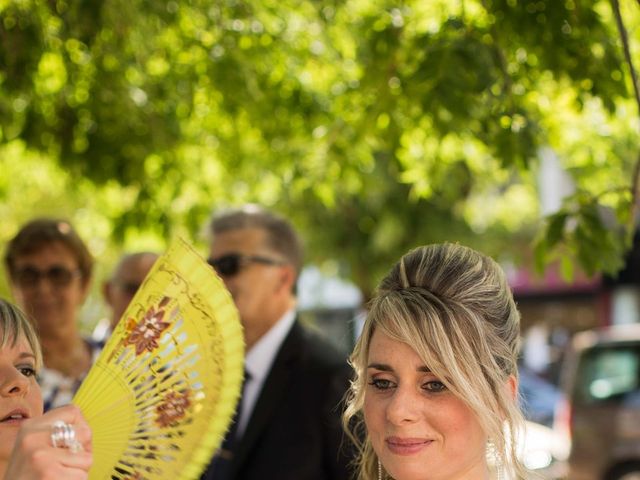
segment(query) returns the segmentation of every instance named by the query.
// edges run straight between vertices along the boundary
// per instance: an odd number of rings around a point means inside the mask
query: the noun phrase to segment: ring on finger
[[[83,449],[82,448],[76,437],[76,433],[73,425],[67,423],[62,421],[57,421],[52,424],[50,437],[52,446],[56,448],[64,448],[69,449],[73,454]]]

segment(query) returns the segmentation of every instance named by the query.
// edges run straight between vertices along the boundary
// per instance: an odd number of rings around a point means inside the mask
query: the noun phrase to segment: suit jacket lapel
[[[287,390],[287,385],[290,379],[290,371],[289,364],[298,356],[300,345],[299,341],[302,335],[301,326],[295,321],[274,360],[272,367],[266,379],[249,421],[235,453],[232,470],[235,474],[245,462],[248,455],[260,434],[272,416],[272,412],[279,403],[282,396]]]

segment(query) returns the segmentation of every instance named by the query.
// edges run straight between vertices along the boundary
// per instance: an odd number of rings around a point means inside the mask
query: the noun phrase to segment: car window
[[[578,404],[592,404],[602,402],[640,402],[640,345],[624,345],[595,347],[588,350],[582,355],[577,374],[574,401]]]

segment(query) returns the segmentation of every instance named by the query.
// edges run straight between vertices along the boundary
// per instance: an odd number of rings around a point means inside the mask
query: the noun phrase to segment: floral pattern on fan
[[[142,480],[145,478],[138,472],[134,472],[134,474],[128,476],[123,478],[122,480]]]
[[[90,480],[197,480],[221,442],[235,409],[242,382],[244,343],[240,321],[231,296],[213,270],[186,242],[178,240],[156,263],[131,302],[127,310],[74,398],[74,403],[80,407],[93,431],[94,462],[90,472]]]
[[[128,324],[129,327],[133,326],[132,330],[124,341],[124,346],[135,345],[136,355],[140,355],[145,351],[151,352],[158,348],[158,341],[163,331],[169,327],[170,323],[163,320],[166,312],[163,308],[172,300],[166,296],[162,298],[157,306],[151,306],[147,311],[142,319],[138,323]]]
[[[186,415],[187,411],[191,405],[191,391],[188,389],[181,393],[173,391],[166,394],[162,402],[156,408],[157,417],[155,422],[161,427],[176,426],[181,419]]]

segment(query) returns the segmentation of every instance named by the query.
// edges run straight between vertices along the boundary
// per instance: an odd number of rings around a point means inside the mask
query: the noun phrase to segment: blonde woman
[[[90,430],[77,407],[68,406],[53,410],[43,415],[43,403],[40,388],[36,381],[36,375],[43,362],[37,337],[32,327],[18,308],[0,298],[0,479],[11,480],[47,480],[52,479],[83,480],[88,478],[88,472],[92,462]]]
[[[518,376],[516,363],[519,346],[519,315],[501,268],[491,259],[469,248],[451,244],[422,246],[404,255],[383,280],[370,304],[363,331],[350,359],[356,373],[343,420],[345,427],[359,447],[358,480],[394,479],[399,480],[450,480],[522,477],[525,472],[516,455],[515,446],[509,439],[524,424],[516,398]]]

